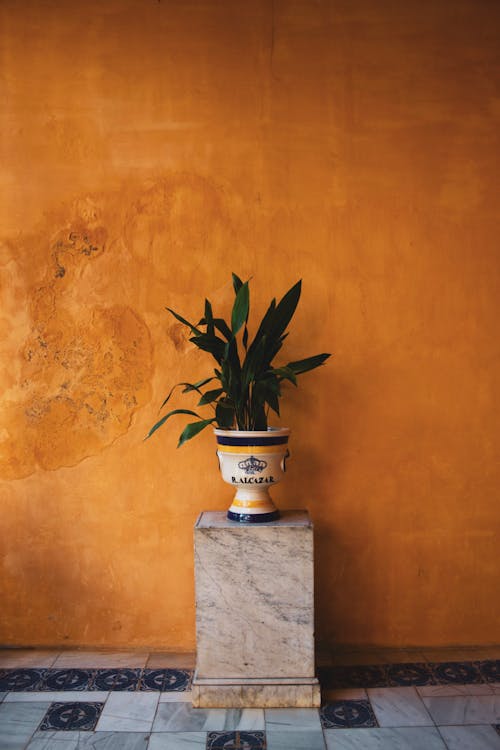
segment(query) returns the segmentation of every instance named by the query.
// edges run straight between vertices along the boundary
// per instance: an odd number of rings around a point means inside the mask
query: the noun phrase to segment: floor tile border
[[[481,660],[475,661],[397,663],[391,664],[344,665],[323,666],[318,669],[319,680],[323,689],[343,689],[389,687],[418,687],[438,685],[492,684],[500,681],[500,660]]]
[[[20,692],[107,691],[154,692],[182,692],[190,690],[193,674],[192,670],[176,668],[163,668],[155,669],[147,668],[129,669],[125,668],[107,669],[95,669],[75,668],[62,669],[44,668],[38,669],[21,667],[0,669],[0,691],[5,693]],[[10,685],[8,679],[16,676],[19,680],[18,685]]]

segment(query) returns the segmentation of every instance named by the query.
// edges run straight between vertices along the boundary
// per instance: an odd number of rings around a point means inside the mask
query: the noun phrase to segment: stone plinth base
[[[197,661],[193,687],[193,705],[197,707],[317,707],[320,702],[319,684],[315,676],[314,661],[313,527],[306,511],[285,511],[279,520],[265,524],[243,525],[227,520],[225,513],[207,512],[201,514],[195,526],[195,554]]]
[[[321,702],[320,687],[317,679],[298,681],[279,680],[248,680],[237,682],[226,680],[199,680],[195,674],[192,690],[192,703],[194,707],[207,708],[242,708],[319,707]]]

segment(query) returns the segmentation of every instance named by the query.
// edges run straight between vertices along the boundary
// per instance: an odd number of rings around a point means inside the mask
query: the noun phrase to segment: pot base
[[[265,523],[278,520],[280,516],[278,509],[268,513],[255,513],[251,514],[247,513],[236,513],[229,510],[227,513],[228,520],[244,523],[254,524],[259,523]]]

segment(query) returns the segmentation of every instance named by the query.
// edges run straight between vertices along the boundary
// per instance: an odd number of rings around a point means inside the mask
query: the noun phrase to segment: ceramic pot
[[[217,442],[217,454],[223,480],[237,489],[227,515],[228,519],[244,523],[260,523],[278,520],[279,514],[269,494],[269,488],[281,480],[286,470],[286,460],[289,456],[288,446],[289,428],[270,428],[265,431],[247,431],[214,429]]]

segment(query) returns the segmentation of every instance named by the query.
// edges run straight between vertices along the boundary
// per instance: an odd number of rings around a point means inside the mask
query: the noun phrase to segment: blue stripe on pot
[[[218,445],[239,446],[256,446],[279,445],[283,445],[288,443],[288,436],[276,437],[245,437],[221,436],[217,435],[216,437]]]

